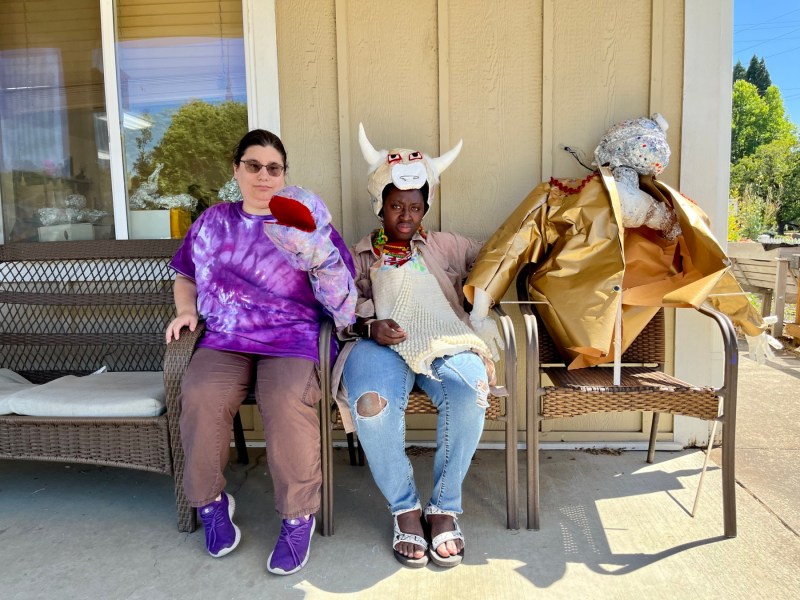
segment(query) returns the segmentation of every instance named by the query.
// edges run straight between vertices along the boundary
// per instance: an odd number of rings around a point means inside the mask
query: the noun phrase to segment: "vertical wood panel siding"
[[[553,2],[553,137],[552,154],[553,176],[582,176],[589,173],[560,148],[565,145],[581,149],[590,163],[594,149],[607,126],[624,119],[648,114],[649,107],[651,12],[650,1],[620,2],[613,0],[599,0],[595,2]]]
[[[442,227],[481,239],[487,238],[540,179],[542,57],[541,52],[541,4],[520,0],[509,0],[489,3],[478,0],[450,3],[448,40],[449,70],[441,76],[449,90],[449,104],[443,117],[449,120],[450,146],[463,137],[464,147],[459,157],[443,176]]]
[[[290,168],[287,174],[288,182],[313,190],[323,198],[331,211],[334,225],[342,232],[342,203],[340,165],[342,158],[339,145],[337,86],[337,65],[335,4],[333,0],[304,0],[293,2],[276,2],[277,37],[279,57],[279,73],[281,117],[281,135],[288,153]]]

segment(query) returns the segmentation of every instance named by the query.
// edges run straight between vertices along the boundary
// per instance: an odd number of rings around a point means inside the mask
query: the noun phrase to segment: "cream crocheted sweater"
[[[414,372],[432,376],[431,363],[437,358],[465,351],[472,351],[491,361],[491,353],[485,342],[480,338],[456,315],[442,291],[434,275],[429,271],[420,255],[416,253],[409,261],[398,267],[384,265],[382,258],[373,265],[370,274],[375,311],[377,320],[391,318],[399,324],[408,335],[405,341],[389,347],[398,352]]]

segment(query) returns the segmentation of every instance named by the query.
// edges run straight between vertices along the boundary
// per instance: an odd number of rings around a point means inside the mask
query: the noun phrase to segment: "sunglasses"
[[[266,168],[268,174],[273,177],[279,177],[284,171],[286,166],[276,163],[262,164],[253,160],[243,160],[239,163],[244,165],[245,169],[248,173],[255,174],[259,173],[262,168]]]

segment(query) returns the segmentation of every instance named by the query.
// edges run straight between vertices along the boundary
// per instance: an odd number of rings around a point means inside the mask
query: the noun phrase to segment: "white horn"
[[[435,170],[438,176],[440,176],[444,170],[449,167],[461,151],[463,140],[460,140],[456,146],[442,156],[429,159]]]
[[[362,154],[367,163],[372,167],[378,163],[381,159],[381,155],[372,145],[367,138],[363,125],[363,123],[359,123],[359,142]]]

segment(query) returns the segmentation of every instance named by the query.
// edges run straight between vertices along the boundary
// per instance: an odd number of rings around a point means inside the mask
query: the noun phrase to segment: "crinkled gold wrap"
[[[613,336],[618,303],[623,302],[623,350],[627,348],[660,307],[698,307],[705,301],[726,314],[749,335],[757,335],[765,329],[764,321],[750,303],[728,268],[729,261],[710,230],[708,218],[698,206],[673,189],[649,176],[641,176],[640,187],[658,200],[668,203],[676,211],[683,234],[671,242],[646,227],[624,230],[621,224],[619,201],[612,175],[606,168],[577,191],[563,191],[549,182],[538,185],[506,220],[484,246],[465,284],[465,295],[471,301],[476,287],[485,290],[496,303],[504,296],[520,267],[528,263],[538,265],[528,281],[529,298],[542,303],[537,308],[548,330],[572,369],[613,361]],[[577,185],[573,180],[562,180],[562,188]]]

